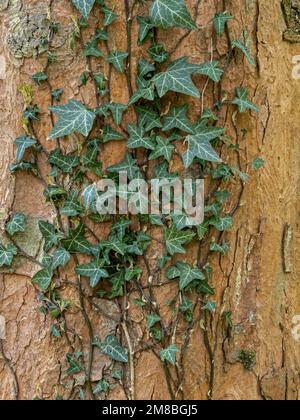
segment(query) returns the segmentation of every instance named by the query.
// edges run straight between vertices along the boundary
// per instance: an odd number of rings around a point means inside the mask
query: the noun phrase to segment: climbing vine
[[[228,42],[228,51],[222,57],[213,57],[214,47],[203,64],[185,56],[172,61],[172,56],[190,33],[199,30],[198,21],[201,2],[197,1],[194,17],[182,0],[159,0],[149,1],[125,0],[127,51],[110,47],[111,25],[121,17],[102,0],[71,0],[81,17],[72,17],[71,48],[81,50],[87,69],[80,77],[80,86],[91,84],[95,95],[94,108],[74,98],[61,103],[65,95],[63,87],[53,89],[49,70],[57,58],[51,48],[51,39],[59,29],[59,24],[52,23],[51,37],[48,41],[48,62],[43,70],[31,76],[35,86],[49,86],[49,117],[53,126],[47,140],[56,147],[50,153],[36,133],[40,118],[40,107],[35,103],[32,85],[22,86],[25,108],[23,118],[24,134],[16,139],[16,161],[11,167],[12,174],[27,170],[44,185],[45,200],[54,208],[55,220],[41,220],[38,225],[44,241],[44,257],[38,260],[30,256],[19,244],[17,238],[27,230],[27,216],[21,213],[11,214],[6,224],[6,240],[0,246],[0,267],[12,267],[18,255],[40,266],[32,281],[39,292],[41,311],[53,319],[51,334],[57,340],[67,339],[70,349],[65,359],[68,365],[67,375],[74,379],[70,397],[106,399],[114,385],[121,384],[128,399],[136,399],[135,378],[136,355],[150,350],[161,363],[171,399],[184,399],[185,361],[193,330],[200,324],[210,364],[210,387],[208,397],[212,398],[214,379],[214,352],[207,328],[216,311],[212,281],[213,271],[210,260],[214,254],[225,255],[231,248],[224,235],[232,228],[233,218],[240,206],[248,175],[242,170],[239,145],[226,135],[221,116],[224,109],[235,107],[238,113],[260,110],[250,101],[247,86],[237,86],[235,92],[224,92],[222,84],[236,55],[243,54],[251,65],[256,65],[245,39],[230,39],[227,28],[233,18],[227,11],[219,11],[211,21],[212,39],[224,37]],[[154,178],[173,180],[189,177],[206,179],[205,218],[201,225],[192,227],[188,215],[100,215],[96,205],[99,194],[96,183],[102,179],[117,180],[120,171],[127,171],[129,181],[136,179],[150,180]],[[81,313],[89,335],[88,355],[83,349],[81,337],[68,327],[66,315],[71,308],[71,301],[63,297],[62,289],[69,286],[76,290]],[[128,150],[121,161],[104,169],[102,153],[106,143],[113,142],[116,146],[125,139]],[[125,74],[129,103],[116,103],[111,100],[112,74]],[[90,313],[91,308],[116,324],[115,330],[105,337],[97,337]],[[172,51],[159,41],[160,32],[175,27],[184,29],[184,33]],[[103,371],[101,380],[95,383],[92,376],[96,351],[112,360]],[[144,47],[143,57],[138,62],[136,76],[133,67],[133,23],[139,24],[138,45]],[[146,332],[138,338],[131,314],[132,305],[141,311]],[[119,310],[118,318],[109,314],[94,300],[94,296],[117,303]],[[208,108],[204,107],[205,91],[209,83],[218,88],[218,97]],[[194,121],[190,117],[188,95],[201,102],[201,113]],[[191,243],[199,247],[196,264],[189,264],[185,258],[186,248]],[[178,288],[169,302],[160,302],[160,290],[176,284]],[[220,315],[224,329],[230,333],[232,326],[231,312],[225,311]],[[239,357],[249,370],[256,361],[242,349]],[[63,146],[70,136],[76,139],[76,150],[65,154]],[[91,10],[99,19],[94,35],[89,39]],[[236,201],[228,211],[231,195],[230,184],[239,189]],[[237,154],[237,165],[225,161],[226,150]],[[49,173],[46,178],[41,169],[41,156],[48,161]],[[159,251],[154,260],[147,257],[154,243]],[[261,168],[265,162],[258,157],[252,164],[254,170]],[[101,226],[109,226],[110,232],[105,239],[100,236]],[[200,92],[194,77],[205,82],[204,92]],[[178,325],[184,325],[184,334],[178,334]],[[176,171],[172,170],[175,160],[181,163]],[[163,309],[164,305],[169,308],[169,316]],[[79,374],[85,378],[78,381]]]

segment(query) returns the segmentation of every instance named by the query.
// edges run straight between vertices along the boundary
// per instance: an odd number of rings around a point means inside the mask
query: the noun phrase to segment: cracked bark
[[[252,97],[262,110],[258,117],[250,114],[236,117],[230,110],[223,118],[229,134],[236,140],[238,135],[242,152],[241,166],[245,169],[249,160],[261,155],[266,161],[266,167],[260,173],[253,173],[245,189],[241,206],[235,215],[234,231],[226,235],[232,246],[229,256],[211,259],[215,269],[213,281],[217,291],[216,299],[219,310],[208,325],[205,336],[198,324],[192,329],[188,349],[182,362],[185,378],[183,389],[186,399],[207,399],[211,387],[214,399],[300,399],[300,344],[294,340],[291,333],[293,316],[300,314],[300,243],[299,222],[300,148],[298,140],[300,125],[298,114],[300,103],[300,82],[292,79],[292,57],[299,54],[300,45],[284,42],[282,36],[286,28],[279,1],[249,0],[242,2],[235,0],[201,2],[188,0],[191,11],[200,6],[199,23],[202,29],[195,34],[174,30],[177,39],[184,35],[173,57],[190,54],[197,61],[210,60],[211,30],[208,24],[215,12],[224,6],[237,20],[231,22],[228,36],[232,39],[240,38],[242,25],[247,28],[259,66],[253,70],[238,54],[230,65],[231,78],[224,82],[224,89],[230,91],[242,83],[249,86]],[[49,337],[51,322],[38,311],[39,305],[36,292],[29,279],[36,266],[27,264],[18,267],[17,274],[2,273],[0,279],[0,314],[6,317],[7,337],[1,342],[0,369],[0,399],[30,399],[37,396],[51,400],[61,393],[66,398],[78,398],[71,380],[64,387],[65,353],[79,340],[74,331],[83,337],[82,347],[85,353],[88,348],[88,334],[81,313],[76,291],[66,294],[75,301],[67,318],[69,339],[58,343]],[[27,174],[12,178],[8,169],[13,159],[13,141],[22,131],[20,120],[23,105],[17,88],[45,65],[45,57],[18,60],[12,57],[5,43],[5,36],[9,21],[9,14],[6,9],[0,13],[0,229],[10,210],[23,211],[33,218],[51,219],[56,216],[43,199],[43,186]],[[57,64],[50,68],[51,83],[54,88],[65,86],[66,98],[76,96],[93,105],[94,93],[92,87],[79,91],[77,84],[78,77],[85,69],[85,62],[70,52],[63,40],[59,44]],[[169,398],[166,382],[158,360],[150,349],[145,353],[135,353],[135,398],[154,399]],[[97,323],[97,334],[103,336],[116,327],[119,318],[117,310],[113,305],[108,308],[111,320],[91,311],[92,321]],[[46,112],[48,104],[46,88],[36,93],[36,102],[42,105],[43,119],[38,135],[47,151],[52,147],[45,141],[51,124]],[[120,77],[112,70],[111,96],[115,102],[127,102],[126,76]],[[64,38],[68,35],[71,8],[68,1],[54,2],[54,18],[62,22]],[[111,44],[125,50],[127,46],[124,3],[119,1],[118,9],[124,20],[113,33]],[[122,159],[125,146],[115,147],[109,143],[102,152],[106,167]],[[257,355],[257,363],[252,373],[246,370],[238,361],[237,354],[242,350],[254,350]],[[93,381],[101,378],[103,368],[109,361],[96,355],[97,368],[91,374]],[[225,310],[233,313],[233,328],[230,332],[224,328],[221,316]],[[158,288],[155,292],[161,303],[172,295],[172,285],[168,288]],[[123,390],[118,388],[112,392],[111,398],[125,398]],[[195,113],[201,112],[202,104],[198,101],[190,100]],[[213,93],[212,86],[207,86],[205,100],[208,106]],[[193,263],[197,257],[197,249],[190,248],[188,260]],[[133,51],[131,59],[134,72],[140,49]],[[157,34],[159,41],[169,43],[169,32]],[[218,41],[216,52],[223,53],[225,49],[223,41]],[[132,319],[137,318],[136,327],[140,329],[138,315],[131,314]],[[214,381],[211,377],[211,364],[214,360]],[[22,2],[27,5],[41,3],[30,0]],[[185,332],[183,326],[178,325],[178,334]],[[248,130],[245,137],[240,134],[242,129]],[[207,342],[213,353],[207,354]],[[62,146],[71,151],[72,144]],[[38,255],[40,243],[34,256]],[[202,88],[200,79],[196,82]],[[152,255],[157,251],[154,245]]]

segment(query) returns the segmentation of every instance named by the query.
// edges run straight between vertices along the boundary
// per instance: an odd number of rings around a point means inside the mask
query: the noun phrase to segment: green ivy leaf
[[[113,51],[106,57],[106,61],[109,63],[111,63],[118,72],[123,73],[124,73],[125,69],[125,65],[124,62],[127,58],[128,57],[128,53],[127,52],[117,51]]]
[[[109,277],[107,270],[103,269],[102,263],[101,261],[97,259],[88,264],[85,264],[75,268],[75,272],[80,275],[83,276],[88,277],[90,280],[90,286],[94,288],[95,287],[97,286],[101,279]]]
[[[132,180],[138,178],[140,173],[136,160],[130,155],[132,154],[127,153],[124,160],[121,162],[108,168],[106,172],[111,173],[127,172],[127,173],[129,180]]]
[[[66,356],[69,366],[68,370],[65,372],[69,375],[72,375],[77,374],[81,372],[82,368],[80,361],[77,359],[80,357],[73,358],[69,352]]]
[[[188,168],[192,164],[194,159],[197,158],[207,161],[214,162],[220,162],[221,160],[211,145],[209,141],[202,139],[200,135],[191,135],[186,138],[188,144],[188,148],[187,152],[182,155],[182,157],[185,167]]]
[[[169,54],[165,49],[164,45],[160,44],[153,44],[148,50],[148,52],[153,61],[154,61],[160,64],[164,63],[169,57]]]
[[[119,221],[113,224],[111,232],[112,234],[116,235],[119,240],[119,241],[123,241],[124,238],[127,230],[132,223],[132,221],[124,218],[121,218]]]
[[[80,132],[83,136],[87,137],[92,129],[94,122],[96,116],[94,112],[87,109],[81,102],[74,100],[70,100],[68,104],[60,106],[55,106],[49,107],[53,112],[59,116],[59,120],[53,129],[49,136],[49,139],[53,139],[63,137],[71,134],[75,132]]]
[[[87,20],[94,5],[95,1],[96,0],[72,0],[72,2],[74,5]]]
[[[176,355],[179,351],[179,350],[175,344],[173,344],[168,347],[168,348],[161,350],[160,355],[161,360],[164,362],[168,362],[173,365],[175,366],[176,364]]]
[[[61,247],[54,252],[52,256],[52,262],[51,267],[54,272],[58,267],[64,267],[69,263],[71,256],[69,252],[64,248]]]
[[[155,147],[153,151],[149,156],[149,160],[159,159],[157,158],[162,157],[163,157],[169,162],[171,161],[175,147],[171,144],[169,140],[160,136],[156,136],[156,143]]]
[[[159,114],[153,108],[149,106],[137,106],[136,108],[138,115],[138,124],[141,128],[142,126],[146,132],[150,131],[155,128],[162,128],[162,124],[161,123]]]
[[[217,34],[217,35],[221,36],[225,31],[225,27],[227,22],[233,19],[232,15],[231,17],[226,11],[224,12],[220,12],[216,14],[213,20],[215,29]]]
[[[21,162],[22,158],[23,159],[26,149],[30,148],[31,147],[37,143],[35,139],[26,135],[23,136],[19,137],[18,137],[15,142],[17,149],[16,158],[17,162]]]
[[[109,391],[110,387],[110,386],[109,382],[104,379],[103,379],[99,381],[93,391],[94,396],[95,395],[101,393],[107,393]]]
[[[171,112],[165,117],[164,122],[163,131],[168,131],[174,129],[178,129],[186,132],[192,134],[194,133],[194,128],[192,124],[189,120],[187,116],[187,114],[189,106],[187,105],[182,105],[184,106],[180,106],[172,108]]]
[[[206,310],[212,313],[215,313],[216,311],[216,307],[217,307],[216,303],[212,301],[208,301],[205,306],[202,307],[203,310]]]
[[[48,79],[48,75],[43,72],[39,72],[37,73],[32,76],[32,80],[38,85],[40,85],[42,81],[47,81]]]
[[[59,88],[61,89],[56,89],[51,92],[52,97],[58,102],[60,101],[62,94],[63,96],[64,90],[65,89]]]
[[[99,343],[99,340],[95,341],[95,345],[100,348],[100,351],[104,354],[110,357],[111,359],[119,362],[128,363],[128,353],[127,349],[123,348],[120,344],[117,338],[113,335],[108,335],[105,339],[103,343]]]
[[[96,200],[97,200],[98,196],[97,186],[95,182],[84,189],[82,195],[84,199],[84,206],[86,210],[89,210]]]
[[[121,122],[122,122],[123,114],[128,108],[128,106],[123,104],[117,103],[111,103],[107,105],[107,108],[111,111],[114,121],[117,126],[120,126]]]
[[[39,288],[44,291],[48,290],[49,287],[51,283],[53,277],[53,273],[52,269],[48,267],[48,268],[43,269],[36,273],[32,280],[33,283],[38,285]]]
[[[48,157],[48,162],[53,165],[60,169],[64,173],[66,173],[71,174],[76,167],[77,167],[79,163],[79,159],[77,156],[73,156],[69,155],[69,156],[61,154],[60,148],[59,150],[58,148],[53,151],[50,154],[49,159]]]
[[[222,218],[218,218],[212,222],[211,223],[218,231],[222,231],[221,232],[230,230],[233,224],[233,220],[231,216],[228,215]]]
[[[57,233],[56,229],[55,228],[51,223],[42,221],[39,221],[39,228],[45,242],[44,246],[44,250],[47,252],[52,248],[58,244],[62,236],[61,234]]]
[[[34,164],[27,162],[21,162],[19,163],[10,165],[10,170],[12,174],[13,174],[19,171],[26,171],[30,172],[31,171],[36,174],[37,174],[36,166]]]
[[[258,157],[254,159],[252,163],[252,167],[254,170],[258,170],[265,166],[265,162],[266,163],[262,158]]]
[[[103,21],[104,27],[106,27],[110,25],[118,18],[118,14],[116,14],[113,10],[105,6],[101,8],[101,10],[104,14],[104,23]]]
[[[124,136],[120,133],[112,128],[111,125],[107,124],[107,126],[106,124],[103,131],[102,138],[103,142],[106,143],[110,141],[116,141],[123,140],[124,138]]]
[[[0,268],[4,266],[8,266],[9,267],[12,265],[14,257],[16,256],[18,252],[16,247],[14,245],[10,244],[6,247],[0,243]]]
[[[154,26],[149,17],[146,17],[138,16],[137,19],[139,26],[139,30],[138,41],[141,46],[147,38],[149,34],[149,33],[154,27]]]
[[[79,215],[83,214],[84,210],[83,206],[80,203],[78,199],[79,193],[76,191],[71,191],[68,197],[65,202],[63,207],[61,210],[61,214],[64,216],[71,217],[75,217]]]
[[[194,97],[199,98],[200,94],[197,88],[194,84],[191,78],[191,74],[197,73],[198,67],[197,65],[189,64],[187,58],[183,57],[173,62],[169,67],[166,72],[163,72],[156,75],[152,79],[155,84],[159,96],[162,97],[169,91],[181,93]]]
[[[25,232],[26,226],[26,216],[22,213],[16,213],[12,218],[8,224],[7,222],[6,229],[6,230],[10,236],[12,236],[20,232]]]
[[[213,242],[210,247],[210,251],[220,253],[223,255],[225,255],[230,249],[230,244],[228,242],[224,242],[222,245],[218,244],[215,242]]]
[[[98,41],[97,39],[93,39],[84,46],[84,55],[85,57],[89,57],[104,58],[105,56],[105,55],[98,47]]]
[[[212,80],[215,82],[219,82],[224,72],[224,71],[219,68],[219,61],[208,61],[198,66],[198,70],[197,73],[204,75],[206,75]]]
[[[77,228],[73,229],[71,229],[69,234],[69,238],[63,241],[63,245],[65,249],[71,253],[76,253],[76,252],[88,255],[94,255],[96,251],[96,247],[91,244],[86,240],[84,236],[85,232],[85,228],[83,224],[80,224]]]
[[[176,265],[175,269],[172,268],[168,270],[166,274],[169,279],[173,279],[179,277],[180,279],[180,290],[184,290],[187,287],[195,280],[199,280],[203,281],[205,280],[205,276],[201,270],[197,268],[195,268],[186,263],[182,262],[178,262]]]
[[[232,103],[238,106],[240,114],[244,112],[248,109],[258,112],[261,110],[248,99],[249,92],[247,88],[239,87],[240,88],[236,88],[236,96],[233,101]]]
[[[252,56],[247,46],[240,40],[236,40],[232,42],[232,48],[237,48],[243,52],[247,59],[250,64],[255,66],[256,64],[256,62]]]
[[[154,148],[153,142],[150,137],[144,137],[144,129],[141,127],[132,124],[128,124],[127,128],[129,135],[128,144],[127,142],[127,147],[131,149],[142,148],[153,150]]]
[[[177,253],[184,254],[186,253],[185,249],[181,246],[183,245],[191,242],[195,235],[195,233],[189,230],[182,231],[178,231],[174,225],[170,228],[166,229],[165,236],[167,250],[170,255],[173,255]]]
[[[156,326],[154,325],[161,321],[161,317],[155,314],[151,314],[147,316],[147,327],[149,330],[153,327]]]
[[[197,27],[190,14],[185,4],[185,0],[155,0],[151,8],[150,16],[152,21],[155,26],[165,29],[172,27],[178,27],[185,28],[191,30],[196,29]]]

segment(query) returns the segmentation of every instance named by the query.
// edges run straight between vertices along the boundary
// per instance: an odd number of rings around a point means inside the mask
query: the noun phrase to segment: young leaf
[[[222,218],[218,218],[211,223],[217,230],[223,232],[231,229],[233,222],[232,217],[228,215]]]
[[[108,335],[105,339],[103,343],[95,343],[100,349],[101,352],[106,355],[110,357],[111,359],[119,362],[128,363],[128,353],[127,349],[123,348],[120,344],[117,338],[113,335]]]
[[[104,379],[103,379],[99,381],[93,391],[94,396],[95,395],[101,393],[107,393],[110,388],[110,386],[109,382]]]
[[[162,128],[162,124],[161,123],[159,114],[154,109],[149,106],[137,106],[136,108],[138,115],[138,124],[139,126],[144,128],[145,132],[151,131],[152,129],[157,128]]]
[[[69,375],[72,375],[80,373],[82,368],[81,364],[78,359],[71,356],[72,355],[68,353],[66,356],[69,366],[68,370],[65,372]]]
[[[182,155],[183,161],[186,169],[193,163],[193,161],[196,157],[203,160],[213,162],[220,162],[221,160],[211,145],[209,141],[205,140],[203,141],[200,135],[189,135],[186,139],[188,143],[188,148],[187,152]]]
[[[198,65],[189,64],[187,58],[183,57],[173,62],[169,67],[166,72],[159,73],[153,77],[153,83],[154,82],[159,96],[162,97],[169,91],[181,93],[194,97],[199,98],[200,94],[197,88],[194,84],[191,78],[191,74],[197,73]]]
[[[129,180],[132,180],[138,177],[140,172],[135,159],[133,159],[131,155],[127,153],[124,160],[118,164],[112,166],[107,169],[107,172],[112,173],[118,173],[122,171],[127,173]]]
[[[176,353],[178,353],[180,351],[174,343],[167,348],[163,350],[161,350],[160,355],[161,360],[164,362],[168,362],[173,365],[175,366],[176,364]]]
[[[159,157],[163,157],[169,162],[171,161],[172,157],[175,147],[171,145],[169,140],[164,138],[160,136],[156,136],[156,143],[155,147],[153,151],[149,156],[149,160],[153,160],[159,158]]]
[[[48,75],[43,72],[39,72],[37,73],[32,76],[32,80],[39,85],[40,85],[42,81],[44,81],[48,80]]]
[[[16,213],[12,218],[8,224],[7,222],[6,229],[6,230],[10,236],[12,236],[20,232],[25,232],[26,224],[26,216],[22,213]]]
[[[129,137],[127,147],[131,149],[139,148],[143,148],[151,150],[155,149],[154,148],[153,142],[150,137],[144,137],[144,129],[135,125],[131,124],[128,124],[127,131],[128,129]]]
[[[117,126],[121,126],[120,125],[122,121],[124,111],[126,111],[128,107],[127,105],[116,103],[111,103],[107,105],[107,108],[111,111],[114,121]]]
[[[240,88],[236,88],[236,96],[233,101],[232,103],[238,106],[240,114],[244,112],[248,109],[258,112],[261,110],[248,99],[248,95],[249,93],[247,88],[239,87]]]
[[[178,27],[185,28],[191,30],[196,29],[197,27],[190,14],[185,4],[185,0],[155,0],[151,8],[150,16],[152,21],[155,26],[165,29],[172,27]]]
[[[125,67],[124,61],[125,61],[128,56],[128,54],[127,52],[117,51],[112,51],[109,56],[106,57],[106,61],[114,66],[116,70],[120,72],[120,73],[124,73]]]
[[[57,233],[55,228],[52,224],[48,222],[40,221],[39,224],[39,228],[42,235],[45,241],[44,248],[46,252],[58,244],[59,240],[61,239],[61,235]]]
[[[109,276],[108,272],[104,269],[102,268],[101,263],[98,259],[88,264],[85,264],[75,268],[75,272],[80,275],[83,276],[88,277],[90,280],[90,286],[94,288],[95,287],[96,287],[99,282],[102,278],[106,278]]]
[[[110,141],[116,141],[123,140],[124,138],[124,136],[120,133],[112,128],[111,125],[107,124],[104,128],[102,138],[103,142],[106,143]]]
[[[254,170],[258,170],[265,166],[265,162],[262,158],[258,157],[254,159],[252,163],[252,167]]]
[[[35,284],[37,284],[40,289],[44,291],[46,291],[49,287],[51,283],[53,277],[53,273],[52,269],[48,268],[45,268],[40,271],[32,278],[32,282]]]
[[[199,74],[206,75],[212,80],[215,82],[219,82],[224,72],[224,71],[219,68],[219,61],[208,61],[198,66],[198,69],[197,73]]]
[[[53,139],[63,137],[71,134],[75,132],[80,132],[83,136],[87,137],[92,129],[96,116],[94,112],[87,109],[81,102],[74,100],[70,100],[68,104],[60,106],[55,106],[49,107],[53,112],[59,116],[59,120],[53,129],[49,136],[49,139]]]
[[[60,148],[59,150],[58,148],[53,151],[50,154],[49,159],[48,157],[48,162],[53,165],[60,169],[64,173],[71,174],[76,167],[77,167],[79,163],[79,159],[77,156],[73,156],[69,155],[69,156],[61,154]]]
[[[230,249],[230,245],[228,242],[224,242],[222,245],[220,245],[215,242],[213,242],[210,247],[210,251],[220,253],[223,255],[225,255]]]
[[[72,1],[74,5],[87,20],[94,5],[95,1],[96,0],[72,0]]]
[[[232,19],[234,18],[231,16],[225,11],[226,12],[220,12],[216,14],[213,20],[215,29],[217,34],[217,35],[221,36],[225,31],[225,27],[226,23]]]
[[[94,255],[96,252],[96,248],[86,240],[84,236],[85,232],[85,228],[83,224],[80,224],[77,228],[73,229],[71,229],[69,234],[69,238],[63,241],[63,245],[65,249],[71,253],[79,252],[80,253],[88,255]]]
[[[70,253],[63,248],[58,248],[53,254],[52,259],[53,257],[51,267],[54,272],[58,267],[65,267],[68,263],[69,262],[71,257]]]
[[[146,17],[138,16],[137,19],[139,26],[139,30],[138,41],[140,45],[144,43],[148,36],[150,31],[154,28],[154,26],[149,17]]]
[[[171,112],[165,117],[164,122],[163,131],[168,131],[176,128],[177,129],[184,131],[188,133],[193,134],[194,133],[194,129],[192,124],[189,120],[187,116],[188,109],[188,105],[182,105],[184,106],[180,106],[172,108]]]
[[[18,137],[15,142],[15,143],[17,147],[17,151],[16,158],[17,162],[21,162],[22,158],[23,159],[26,149],[30,148],[31,147],[37,143],[35,139],[26,135],[23,136],[19,137]]]
[[[195,268],[186,263],[180,262],[178,262],[175,268],[171,267],[167,272],[166,274],[168,278],[173,279],[177,277],[181,278],[180,279],[180,290],[182,290],[186,288],[191,283],[195,280],[199,280],[203,281],[205,280],[205,276],[201,270],[197,268]]]
[[[110,25],[118,18],[118,14],[117,14],[110,9],[110,8],[103,6],[101,9],[101,10],[104,14],[104,23],[103,21],[104,27],[106,27]]]
[[[202,307],[203,310],[206,310],[212,313],[215,313],[216,311],[216,306],[217,306],[215,302],[211,301],[208,301],[205,306]]]
[[[173,255],[177,253],[184,254],[186,253],[185,249],[181,246],[183,245],[191,242],[195,235],[196,234],[189,230],[183,231],[178,231],[174,225],[170,228],[166,229],[165,236],[167,250],[170,255]]]
[[[156,326],[154,325],[161,321],[161,317],[155,314],[150,314],[152,315],[147,316],[147,327],[149,330],[153,327]]]
[[[169,54],[165,49],[164,45],[160,44],[154,44],[156,45],[152,45],[148,50],[148,52],[153,61],[154,61],[160,64],[164,63],[169,57]]]
[[[16,256],[18,252],[16,247],[14,245],[10,244],[6,247],[0,243],[0,268],[4,266],[8,266],[9,267],[12,265],[14,257]]]
[[[241,50],[243,52],[247,59],[250,64],[255,66],[256,64],[256,62],[252,56],[248,48],[243,42],[239,40],[236,40],[232,42],[232,48],[237,48]]]

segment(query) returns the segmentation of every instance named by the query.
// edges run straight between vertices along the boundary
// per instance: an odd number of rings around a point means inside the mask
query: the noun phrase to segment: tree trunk
[[[233,40],[241,37],[241,28],[246,28],[258,65],[252,68],[239,54],[235,57],[223,89],[230,92],[242,84],[249,87],[251,100],[261,108],[260,114],[249,113],[240,115],[231,111],[223,117],[227,132],[241,147],[241,168],[250,175],[242,200],[242,205],[234,216],[234,229],[224,236],[231,244],[231,252],[223,257],[210,257],[214,267],[213,284],[216,289],[217,310],[205,332],[202,322],[197,323],[191,334],[191,342],[184,360],[185,374],[183,389],[185,399],[205,400],[210,397],[214,399],[257,400],[265,399],[296,400],[300,397],[300,354],[295,319],[300,313],[300,256],[299,209],[300,161],[298,103],[300,106],[300,82],[292,77],[293,57],[300,54],[296,36],[292,43],[283,39],[287,24],[279,1],[257,0],[211,0],[201,3],[197,21],[201,29],[186,36],[171,57],[191,56],[194,62],[202,62],[210,58],[212,42],[216,47],[214,54],[222,55],[225,50],[224,40],[211,39],[211,20],[217,11],[228,10],[236,19],[229,24],[228,37]],[[70,1],[0,0],[0,229],[3,234],[4,224],[11,212],[22,211],[28,215],[30,229],[22,243],[30,257],[39,258],[43,242],[37,226],[37,220],[53,220],[55,216],[50,205],[45,202],[41,181],[29,174],[11,176],[9,168],[14,160],[14,139],[23,133],[22,116],[24,104],[24,85],[32,84],[31,75],[45,68],[46,56],[33,40],[40,36],[48,36],[49,29],[42,18],[60,22],[60,31],[54,38],[52,47],[57,52],[58,60],[49,70],[51,85],[55,88],[65,87],[63,103],[74,96],[95,107],[93,88],[78,89],[78,79],[87,67],[80,54],[71,50],[69,44],[72,25],[69,17],[75,13]],[[0,276],[0,315],[6,319],[6,338],[0,341],[0,399],[54,399],[59,395],[65,399],[79,398],[72,380],[66,376],[66,355],[76,340],[81,343],[85,355],[89,349],[89,331],[77,292],[66,287],[65,295],[71,300],[71,309],[65,317],[70,332],[76,330],[77,335],[71,343],[65,339],[58,341],[50,336],[52,321],[39,311],[41,304],[38,293],[30,281],[38,267],[22,258],[17,261],[13,271],[3,270]],[[135,399],[169,399],[170,395],[160,361],[150,351],[135,354]],[[111,316],[110,320],[88,307],[97,336],[104,337],[115,329],[118,310],[116,303],[99,300],[100,308]],[[49,86],[45,85],[40,89],[34,88],[34,100],[42,109],[42,122],[38,127],[38,135],[46,149],[52,150],[55,146],[46,140],[51,128],[47,109],[49,105]],[[127,50],[124,1],[119,1],[116,7],[121,17],[112,27],[111,47]],[[111,95],[114,102],[126,103],[128,99],[126,78],[113,72]],[[127,147],[108,143],[105,147],[102,159],[106,167],[120,161]],[[98,382],[109,360],[96,353],[92,370],[92,382]],[[158,39],[173,47],[184,31],[171,29],[174,36],[169,32],[158,32]],[[123,387],[116,384],[109,395],[111,399],[126,399]],[[233,329],[229,332],[223,326],[222,313],[232,312]],[[249,163],[259,156],[266,161],[265,167],[256,173]],[[27,39],[20,29],[31,22],[39,24],[39,32],[27,33]],[[157,299],[162,303],[175,292],[171,285],[168,290],[158,290]],[[135,330],[142,329],[139,310],[130,309]],[[142,49],[133,46],[132,58],[134,74]],[[193,263],[197,256],[197,245],[189,248],[188,260]],[[210,103],[214,94],[213,88],[209,85],[205,93],[205,102]],[[256,363],[252,370],[247,370],[247,361],[240,358],[242,351],[251,364],[256,357]],[[151,263],[158,251],[154,243],[147,257]],[[202,103],[192,100],[194,112],[200,114]],[[187,4],[192,13],[197,7],[197,0],[188,0]],[[239,192],[238,183],[233,193],[232,205]],[[72,144],[63,144],[64,150],[72,150]],[[41,158],[41,164],[46,175],[47,164]],[[97,25],[96,11],[91,22]],[[199,78],[199,89],[205,87]],[[136,24],[132,33],[136,36]]]

